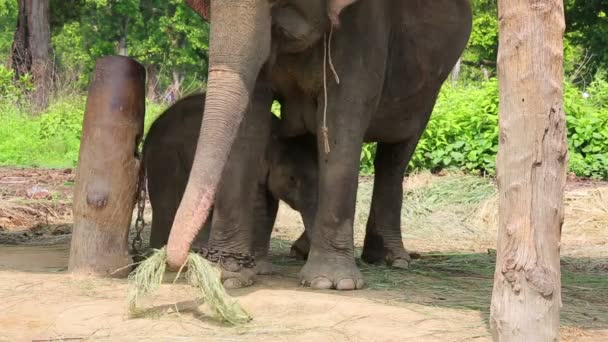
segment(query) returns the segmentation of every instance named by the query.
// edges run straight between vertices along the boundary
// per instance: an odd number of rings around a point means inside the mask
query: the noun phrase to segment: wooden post
[[[131,270],[127,269],[112,274],[118,269],[131,263],[128,251],[128,234],[135,202],[140,161],[136,157],[137,148],[143,133],[145,105],[145,70],[140,64],[126,57],[110,56],[98,60],[89,89],[84,120],[77,173],[75,183],[73,208],[74,224],[69,263],[69,272],[105,276],[124,276]]]
[[[491,327],[494,341],[558,341],[561,301],[560,262],[560,240],[563,221],[563,202],[568,154],[566,139],[565,113],[563,107],[563,35],[565,26],[563,0],[530,1],[526,0],[498,0],[500,24],[498,66],[500,97],[500,131],[497,170],[499,190],[499,227],[497,257],[491,308]]]

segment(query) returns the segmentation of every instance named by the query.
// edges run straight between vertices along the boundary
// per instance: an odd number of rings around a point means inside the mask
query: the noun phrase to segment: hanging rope
[[[324,101],[323,121],[323,125],[321,131],[323,139],[324,145],[324,150],[327,155],[331,151],[330,149],[328,133],[327,122],[327,109],[328,105],[327,82],[327,72],[326,67],[329,62],[329,64],[331,69],[335,80],[337,84],[340,84],[340,80],[338,75],[333,64],[331,52],[331,43],[333,32],[333,26],[330,26],[329,40],[326,33],[324,36],[324,45],[323,68],[323,79]]]

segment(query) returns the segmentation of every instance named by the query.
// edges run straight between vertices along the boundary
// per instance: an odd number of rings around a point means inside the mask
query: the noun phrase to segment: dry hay
[[[62,207],[55,204],[27,201],[7,200],[9,201],[0,201],[0,244],[15,245],[49,245],[66,242],[69,238],[69,234],[71,231],[71,225],[65,223],[70,219],[65,212]]]
[[[60,209],[56,203],[46,203],[43,201],[4,200],[0,202],[0,227],[6,230],[20,230],[35,226],[41,223],[51,224],[59,222],[65,222],[65,210]]]
[[[428,172],[421,172],[409,176],[404,185],[404,200],[401,220],[405,243],[427,250],[460,251],[484,251],[495,246],[498,227],[498,193],[494,179],[455,173],[439,176],[433,175]],[[562,231],[562,241],[566,255],[608,257],[608,251],[606,235],[608,231],[608,183],[595,182],[578,187],[570,186],[565,195],[565,219]],[[355,224],[357,241],[360,245],[363,239],[373,186],[373,182],[367,181],[360,184]]]

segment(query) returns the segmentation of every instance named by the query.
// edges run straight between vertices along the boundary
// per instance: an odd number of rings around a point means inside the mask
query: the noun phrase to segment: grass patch
[[[0,155],[0,165],[7,166],[41,167],[54,168],[73,167],[77,164],[86,100],[86,96],[77,96],[69,99],[56,99],[45,112],[38,116],[31,116],[28,108],[9,103],[0,104]],[[151,103],[146,104],[145,132],[147,132],[151,124],[162,112],[166,107],[166,105]]]

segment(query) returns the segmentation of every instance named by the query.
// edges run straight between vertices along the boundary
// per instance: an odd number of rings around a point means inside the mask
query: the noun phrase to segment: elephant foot
[[[412,259],[409,254],[403,246],[401,242],[398,246],[385,246],[382,236],[375,234],[366,234],[363,251],[361,257],[364,262],[371,264],[379,264],[384,263],[389,266],[394,268],[403,269],[408,269]]]
[[[193,249],[202,256],[219,267],[220,273],[221,281],[226,289],[233,289],[247,287],[253,285],[257,270],[256,266],[253,262],[253,258],[247,257],[237,253],[237,257],[232,256],[228,253],[223,253],[217,250],[209,250],[205,248],[199,250]]]
[[[291,248],[290,252],[290,256],[299,260],[307,260],[310,248],[310,244],[305,232],[294,242]]]
[[[308,257],[308,261],[303,268],[300,275],[302,284],[310,287],[314,289],[335,289],[344,291],[351,290],[361,289],[364,285],[363,277],[356,265],[354,257],[350,257],[338,256],[327,253],[319,253],[311,252]]]
[[[241,266],[237,260],[233,258],[227,258],[222,261],[220,266],[221,274],[221,280],[223,284],[226,289],[234,289],[246,287],[253,285],[255,278],[256,272],[256,268],[252,268],[246,267]]]
[[[256,265],[255,269],[257,275],[271,275],[273,271],[272,263],[265,257],[258,257],[260,258],[256,258]]]

